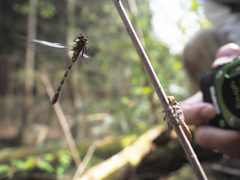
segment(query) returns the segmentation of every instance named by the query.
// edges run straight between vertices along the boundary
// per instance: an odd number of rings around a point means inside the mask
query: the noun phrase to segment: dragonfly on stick
[[[57,89],[56,90],[54,95],[52,99],[52,104],[55,104],[57,101],[59,97],[60,92],[65,81],[68,75],[68,74],[72,67],[79,57],[83,59],[85,61],[86,65],[88,63],[82,58],[88,58],[90,57],[85,54],[88,50],[87,47],[88,39],[87,35],[83,34],[79,34],[73,41],[74,43],[72,47],[73,54],[69,65],[68,66],[61,80]],[[61,48],[65,49],[69,47],[66,46],[63,46],[63,45],[59,43],[55,43],[41,40],[33,39],[32,39],[28,41],[48,46],[57,48]]]

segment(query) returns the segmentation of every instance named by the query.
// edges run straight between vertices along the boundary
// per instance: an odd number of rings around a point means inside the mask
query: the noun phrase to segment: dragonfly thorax
[[[73,50],[73,51],[77,51],[75,50],[86,48],[86,44],[88,43],[88,37],[84,34],[80,34],[72,41],[74,41]]]

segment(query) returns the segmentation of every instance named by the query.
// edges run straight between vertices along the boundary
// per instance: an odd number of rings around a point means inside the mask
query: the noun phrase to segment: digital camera
[[[213,70],[205,74],[202,79],[201,83],[201,87],[203,94],[204,101],[213,104],[216,111],[216,117],[210,120],[210,124],[214,126],[226,129],[231,129],[240,130],[240,56],[231,62],[224,64]]]

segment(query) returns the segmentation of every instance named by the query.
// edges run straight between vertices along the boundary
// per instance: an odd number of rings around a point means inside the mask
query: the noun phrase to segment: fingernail
[[[208,104],[207,103],[203,109],[202,108],[201,115],[204,117],[210,119],[215,117],[216,116],[216,112],[213,106],[214,105]]]

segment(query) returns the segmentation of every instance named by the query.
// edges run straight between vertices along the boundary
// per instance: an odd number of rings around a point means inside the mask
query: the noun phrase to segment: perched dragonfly
[[[66,78],[67,78],[68,74],[72,67],[75,62],[76,62],[80,55],[81,58],[88,58],[90,57],[85,54],[88,50],[87,47],[88,39],[87,35],[83,34],[79,34],[73,41],[74,43],[72,47],[73,54],[69,65],[68,66],[56,91],[52,99],[52,104],[55,104],[57,101],[61,90]],[[51,42],[34,39],[30,39],[32,40],[28,40],[28,42],[32,42],[48,46],[56,48],[61,48],[66,49],[69,47],[63,45],[59,43],[53,43]],[[88,63],[83,59],[85,61],[86,65]]]

